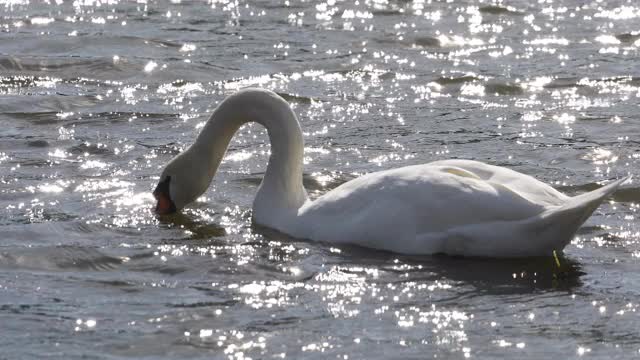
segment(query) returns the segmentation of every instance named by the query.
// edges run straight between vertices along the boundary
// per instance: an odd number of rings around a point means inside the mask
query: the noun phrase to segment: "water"
[[[150,193],[165,162],[189,145],[218,101],[243,86],[272,88],[291,102],[305,130],[305,184],[313,198],[358,175],[378,170],[448,158],[475,159],[525,172],[574,195],[595,188],[601,183],[629,174],[640,176],[640,53],[640,8],[635,1],[517,0],[500,3],[468,1],[206,1],[2,1],[0,10],[0,359],[245,358],[379,359],[434,358],[636,358],[640,356],[640,225],[637,220],[640,189],[634,181],[596,212],[558,260],[552,258],[512,260],[411,257],[297,240],[250,225],[251,201],[265,168],[269,148],[265,132],[260,126],[244,126],[235,138],[209,192],[181,215],[159,219],[150,210],[154,203]]]

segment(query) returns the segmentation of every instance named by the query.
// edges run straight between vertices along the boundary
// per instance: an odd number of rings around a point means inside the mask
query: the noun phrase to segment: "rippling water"
[[[557,262],[554,258],[509,260],[414,257],[300,241],[250,226],[251,201],[264,170],[269,150],[264,128],[245,125],[234,139],[210,191],[181,215],[159,219],[151,213],[153,188],[163,165],[191,142],[217,102],[240,87],[270,87],[291,102],[305,130],[305,184],[313,197],[363,173],[447,158],[475,159],[525,172],[574,195],[595,188],[599,183],[629,174],[640,176],[640,8],[635,0],[446,1],[370,0],[207,1],[52,1],[0,0],[0,350],[0,358],[317,358],[359,359],[420,358],[628,358],[640,356],[640,228],[637,218],[640,187],[631,182],[595,213]]]

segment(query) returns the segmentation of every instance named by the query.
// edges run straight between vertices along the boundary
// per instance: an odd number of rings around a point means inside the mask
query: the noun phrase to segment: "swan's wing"
[[[340,186],[314,201],[307,203],[299,210],[295,230],[290,232],[295,237],[338,243],[351,243],[373,248],[409,254],[424,254],[439,253],[481,256],[517,256],[548,255],[553,250],[561,250],[571,239],[575,232],[596,207],[625,180],[618,181],[592,192],[571,198],[526,175],[480,163],[461,161],[445,161],[384,171],[363,176]]]
[[[340,186],[301,208],[298,215],[298,228],[293,236],[336,242],[352,242],[371,247],[373,238],[386,239],[380,241],[393,242],[406,242],[425,232],[445,232],[464,225],[500,221],[519,221],[539,214],[547,209],[546,204],[538,204],[512,190],[508,186],[488,181],[465,168],[427,164],[407,167],[374,173],[355,179]],[[385,243],[386,250],[404,252],[401,248]]]
[[[570,198],[550,186],[528,175],[520,173],[510,169],[491,165],[480,162],[469,160],[459,160],[453,159],[433,162],[427,165],[448,167],[452,169],[463,170],[481,179],[498,186],[504,186],[535,203],[542,204],[549,206],[555,206],[563,204]]]

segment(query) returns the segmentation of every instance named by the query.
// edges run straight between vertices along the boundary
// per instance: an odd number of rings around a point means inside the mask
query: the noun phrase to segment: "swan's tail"
[[[620,185],[630,179],[630,177],[625,177],[593,191],[573,197],[565,204],[556,208],[550,209],[541,214],[538,219],[531,224],[542,238],[549,242],[553,242],[552,246],[553,250],[561,250],[572,240],[573,236],[581,226],[592,214],[605,199],[616,191]]]
[[[596,190],[568,199],[565,204],[551,208],[533,217],[517,221],[498,221],[491,224],[471,224],[443,234],[425,234],[417,238],[416,247],[422,243],[423,248],[427,244],[431,246],[431,253],[440,252],[452,255],[503,257],[549,256],[555,251],[562,251],[566,245],[570,242],[579,228],[605,199],[617,190],[619,186],[631,177],[627,177],[613,182]]]

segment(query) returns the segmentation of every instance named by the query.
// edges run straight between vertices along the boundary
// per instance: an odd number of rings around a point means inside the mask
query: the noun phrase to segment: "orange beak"
[[[155,212],[160,215],[164,215],[172,213],[176,211],[175,206],[169,197],[163,193],[159,193],[156,197],[157,200],[157,204],[155,208]]]
[[[156,188],[153,192],[153,194],[157,201],[157,204],[155,208],[155,212],[160,215],[164,215],[173,213],[177,211],[176,207],[170,196],[169,187],[171,177],[167,176],[165,180],[159,183]]]

